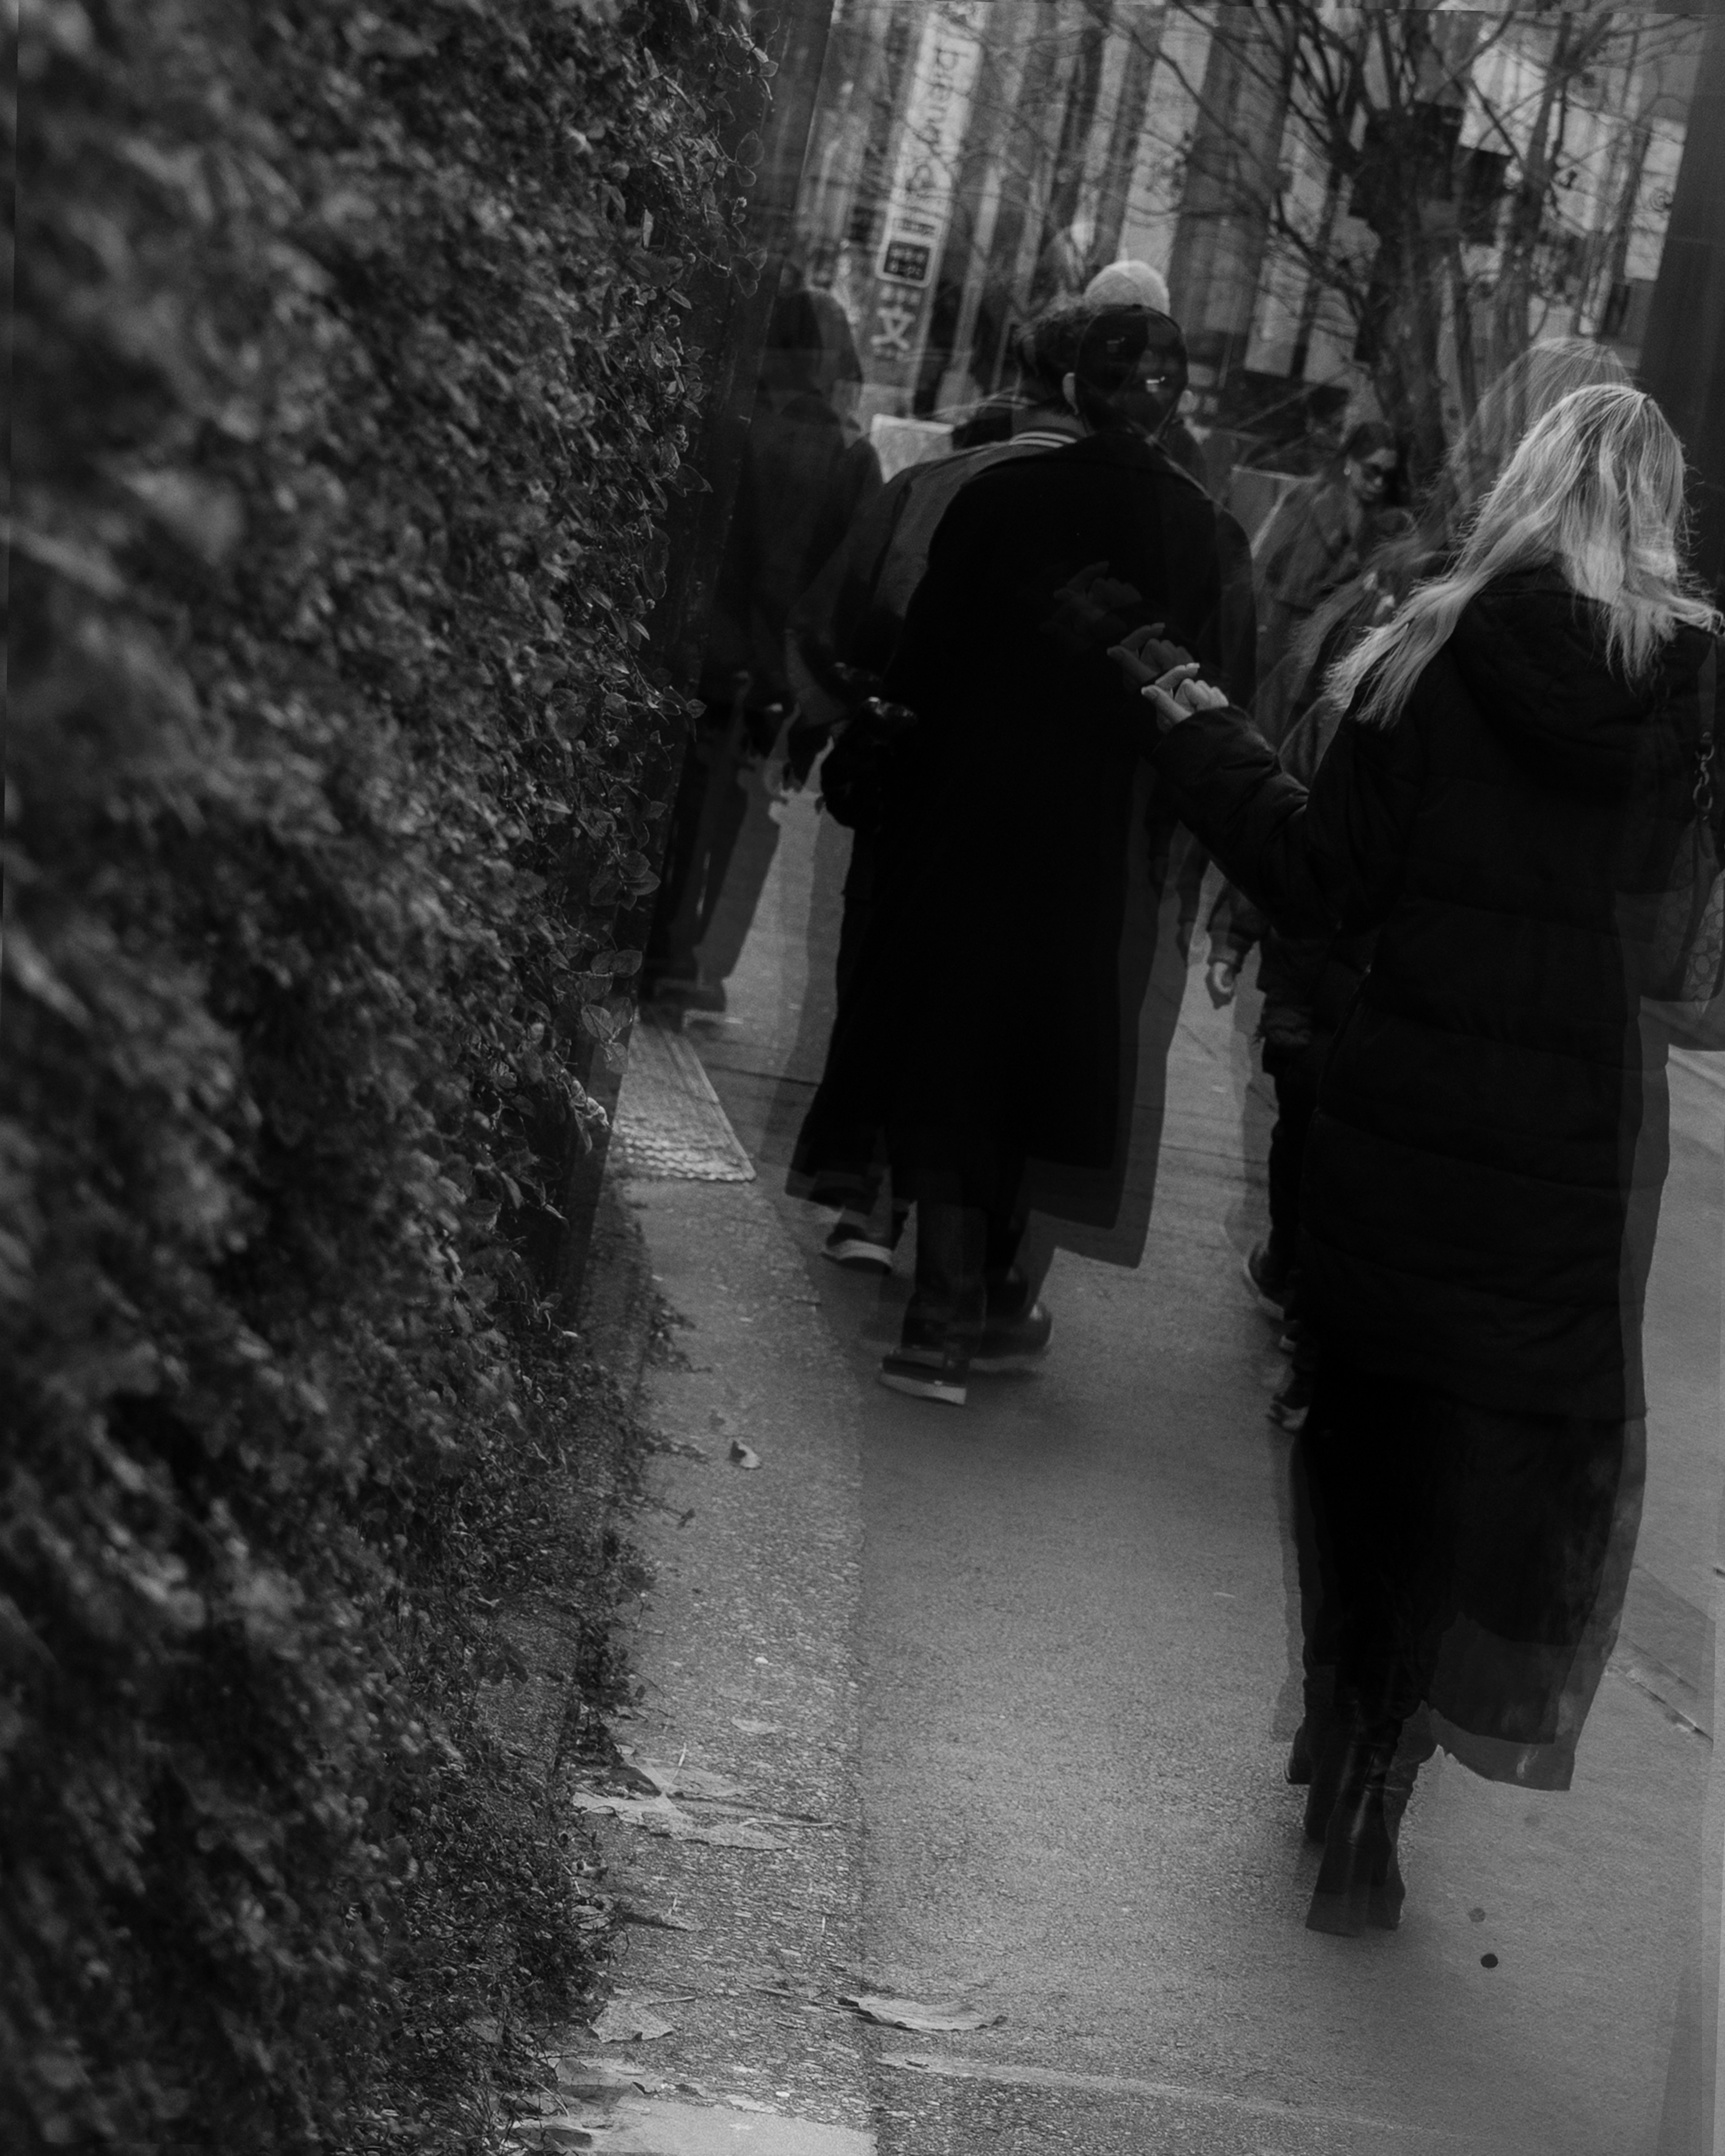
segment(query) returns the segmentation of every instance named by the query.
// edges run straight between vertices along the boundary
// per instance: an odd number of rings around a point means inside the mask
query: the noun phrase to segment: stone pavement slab
[[[757,1185],[651,1178],[619,1185],[644,1234],[655,1285],[672,1310],[674,1351],[648,1368],[639,1408],[660,1442],[648,1471],[649,1502],[629,1527],[644,1573],[623,1643],[640,1697],[614,1732],[641,1779],[615,1818],[581,1811],[581,1824],[600,1838],[609,1889],[631,1917],[612,1972],[621,2000],[668,2033],[606,2046],[620,2066],[642,2073],[660,2102],[711,2114],[711,2131],[731,2138],[674,2143],[847,2156],[871,2146],[866,2064],[859,2024],[839,2002],[861,1951],[855,1628],[860,1578],[858,1471],[855,1419],[824,1382],[832,1350],[805,1268]],[[652,2131],[708,2132],[700,2121],[659,2113]],[[647,2148],[608,2128],[597,2147]]]
[[[612,2156],[870,2156],[874,2145],[871,2134],[809,2119],[639,2097],[619,2104],[593,2145]]]

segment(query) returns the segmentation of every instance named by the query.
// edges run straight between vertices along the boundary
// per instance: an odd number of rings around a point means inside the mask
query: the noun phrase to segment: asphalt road
[[[834,1329],[829,1383],[862,1425],[861,1778],[867,1970],[879,1988],[923,2001],[962,2000],[1005,2018],[980,2032],[875,2042],[879,2144],[891,2156],[1014,2156],[1027,2152],[1492,2152],[1515,2156],[1690,2156],[1701,2149],[1717,1967],[1717,1784],[1707,1828],[1715,1697],[1712,1623],[1719,1556],[1722,1087],[1689,1070],[1674,1085],[1674,1158],[1656,1259],[1648,1328],[1653,1400],[1646,1512],[1622,1640],[1583,1740],[1574,1791],[1537,1795],[1484,1783],[1443,1758],[1423,1773],[1404,1835],[1409,1904],[1399,1933],[1345,1942],[1303,1929],[1313,1867],[1281,1765],[1296,1712],[1297,1631],[1286,1517],[1286,1443],[1263,1412],[1283,1365],[1240,1279],[1240,1256],[1260,1224],[1267,1105],[1248,1050],[1252,1000],[1214,1013],[1194,975],[1176,1034],[1150,1247],[1133,1272],[1060,1255],[1048,1284],[1055,1342],[1037,1377],[978,1385],[962,1413],[896,1398],[870,1381],[906,1290],[845,1277],[817,1256],[826,1216],[778,1201]],[[737,1130],[774,1188],[824,1048],[844,840],[802,796],[788,804],[723,1019],[689,1026]]]

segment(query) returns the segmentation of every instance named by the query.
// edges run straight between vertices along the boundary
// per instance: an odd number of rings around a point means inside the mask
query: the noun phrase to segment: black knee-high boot
[[[1357,1935],[1369,1924],[1392,1929],[1399,1924],[1405,1892],[1398,1860],[1397,1839],[1406,1794],[1397,1787],[1396,1754],[1399,1734],[1379,1726],[1356,1729],[1348,1736],[1340,1764],[1337,1799],[1325,1832],[1322,1861],[1307,1920],[1307,1928],[1348,1936]]]

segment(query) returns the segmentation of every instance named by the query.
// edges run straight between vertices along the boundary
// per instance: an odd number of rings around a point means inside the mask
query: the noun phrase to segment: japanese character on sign
[[[908,355],[919,311],[918,305],[886,300],[876,310],[880,329],[871,340],[871,349],[880,357],[900,357]]]
[[[922,285],[927,284],[932,251],[926,244],[890,237],[882,251],[880,275],[888,280],[909,285]]]

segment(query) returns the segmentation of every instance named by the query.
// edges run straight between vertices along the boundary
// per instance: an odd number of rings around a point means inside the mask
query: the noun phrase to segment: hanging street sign
[[[875,264],[877,284],[870,345],[877,361],[915,364],[926,332],[928,296],[939,268],[956,187],[958,164],[981,59],[980,30],[986,0],[952,0],[932,10],[922,32]]]

